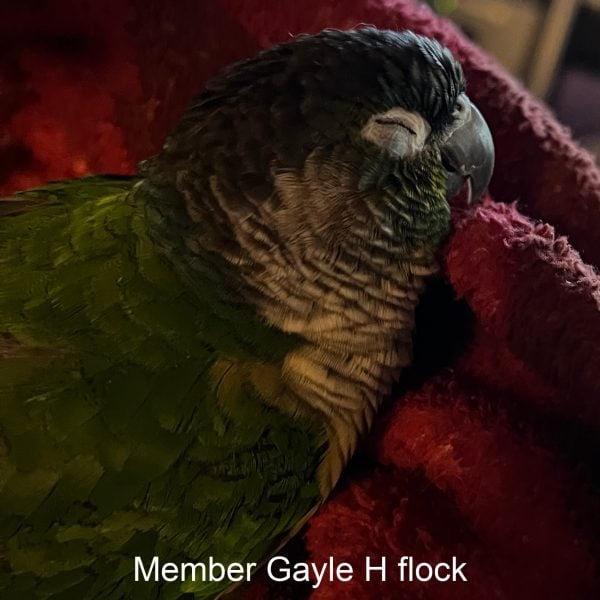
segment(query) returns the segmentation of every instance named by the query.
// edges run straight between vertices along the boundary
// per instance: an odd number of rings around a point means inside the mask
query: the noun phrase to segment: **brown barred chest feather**
[[[308,342],[286,357],[283,373],[289,391],[313,414],[317,413],[326,428],[329,450],[320,473],[322,491],[326,495],[334,485],[362,435],[368,431],[376,411],[401,369],[410,363],[414,311],[426,277],[437,269],[431,250],[408,250],[395,244],[393,227],[387,227],[380,214],[373,214],[380,206],[365,201],[361,205],[364,212],[350,222],[342,212],[333,222],[310,213],[325,206],[344,206],[330,196],[340,192],[334,188],[310,189],[305,180],[286,171],[275,178],[276,193],[266,201],[259,203],[242,219],[231,214],[230,227],[236,242],[230,255],[225,250],[225,257],[237,266],[254,293],[252,302],[268,322],[286,332],[300,334]],[[232,213],[217,181],[212,180],[210,198],[224,214]],[[332,231],[319,229],[319,224],[330,222]]]
[[[263,301],[261,311],[268,321],[286,331],[302,334],[309,342],[288,355],[284,363],[284,376],[291,390],[322,415],[327,427],[330,449],[321,475],[323,491],[328,491],[335,483],[346,463],[355,450],[360,437],[369,430],[375,413],[401,369],[410,364],[414,311],[423,283],[423,264],[417,277],[407,264],[395,271],[395,278],[383,276],[379,284],[362,282],[365,271],[358,271],[352,276],[334,263],[322,271],[328,275],[320,284],[326,289],[319,294],[298,282],[297,287],[289,286],[290,278],[281,279],[275,295],[269,295],[270,287],[263,288]],[[433,273],[436,267],[432,264],[428,272]]]

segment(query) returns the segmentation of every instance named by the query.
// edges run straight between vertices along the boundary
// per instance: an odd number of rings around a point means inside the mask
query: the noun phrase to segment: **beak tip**
[[[473,200],[473,187],[471,178],[467,178],[467,197],[466,201],[469,206],[472,204]]]

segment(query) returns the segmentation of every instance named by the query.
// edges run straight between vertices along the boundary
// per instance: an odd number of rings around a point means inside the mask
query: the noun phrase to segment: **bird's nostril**
[[[464,95],[460,95],[457,99],[455,105],[453,114],[456,119],[461,119],[466,118],[468,112],[469,106],[469,101]]]

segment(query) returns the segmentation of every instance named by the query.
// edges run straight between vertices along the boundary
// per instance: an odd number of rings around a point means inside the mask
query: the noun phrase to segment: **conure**
[[[301,36],[229,67],[209,82],[192,103],[157,155],[142,163],[136,177],[95,176],[59,182],[4,198],[0,203],[0,598],[71,599],[214,597],[227,590],[229,581],[134,582],[134,556],[180,562],[260,563],[293,534],[328,496],[400,371],[410,363],[414,311],[427,276],[436,270],[435,254],[450,228],[449,199],[468,181],[474,198],[482,194],[491,177],[494,157],[492,138],[483,117],[467,96],[460,64],[436,41],[410,33],[366,28]]]

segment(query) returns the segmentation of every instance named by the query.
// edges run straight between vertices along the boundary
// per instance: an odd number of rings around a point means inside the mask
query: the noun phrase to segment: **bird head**
[[[463,70],[450,51],[436,41],[407,31],[397,32],[367,27],[348,31],[325,30],[315,35],[303,35],[235,64],[211,80],[192,103],[153,164],[159,163],[161,173],[171,172],[178,181],[178,187],[191,194],[213,195],[223,210],[241,213],[266,201],[281,208],[273,218],[283,237],[297,229],[328,232],[329,242],[349,229],[367,201],[371,228],[394,229],[397,238],[412,241],[425,205],[438,207],[440,225],[429,243],[435,245],[447,230],[448,201],[468,182],[471,197],[478,198],[489,184],[494,164],[494,147],[490,131],[482,115],[467,95]],[[394,196],[381,219],[371,199],[389,193]],[[396,199],[405,218],[399,220],[393,215]]]

